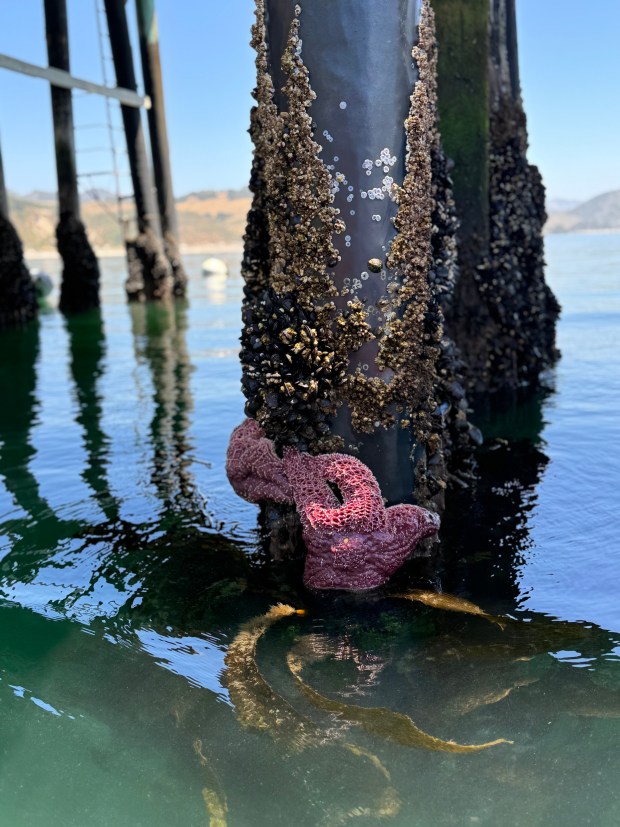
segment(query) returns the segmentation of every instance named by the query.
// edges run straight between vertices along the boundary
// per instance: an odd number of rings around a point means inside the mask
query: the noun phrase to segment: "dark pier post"
[[[61,310],[69,313],[83,311],[99,305],[99,269],[97,260],[88,240],[85,227],[81,221],[76,168],[72,95],[69,89],[52,86],[51,93],[59,199],[59,223],[56,231],[58,250],[63,262],[63,272],[60,303]],[[44,0],[48,57],[50,67],[70,72],[69,45],[66,0]]]
[[[132,107],[121,105],[129,161],[136,206],[139,236],[136,240],[128,243],[129,276],[126,287],[130,300],[153,299],[167,299],[172,293],[172,276],[170,264],[164,254],[157,230],[158,225],[155,202],[140,111]],[[135,91],[137,86],[124,0],[104,0],[117,82],[118,86]]]
[[[450,460],[469,433],[463,388],[460,384],[454,344],[442,333],[443,304],[453,297],[456,274],[453,203],[436,121],[436,54],[433,11],[429,0],[393,0],[388,14],[384,0],[344,0],[336,4],[328,0],[257,0],[257,21],[254,31],[258,76],[251,130],[255,149],[251,186],[255,198],[249,217],[243,270],[246,281],[242,362],[247,414],[258,421],[278,447],[290,446],[312,453],[343,451],[358,458],[372,470],[388,503],[419,502],[442,507]]]
[[[447,155],[454,160],[454,195],[461,225],[459,257],[460,277],[454,302],[446,319],[446,328],[458,345],[469,368],[468,372],[472,397],[487,402],[491,396],[512,398],[536,386],[539,374],[556,358],[555,325],[559,308],[544,279],[543,242],[542,233],[545,217],[544,190],[538,170],[527,162],[527,126],[520,95],[515,0],[435,0],[439,54],[439,98],[440,128]]]
[[[0,149],[0,217],[4,218],[8,218],[9,214],[8,196],[5,182],[1,148]]]
[[[9,216],[8,197],[5,184],[1,148],[0,149],[0,330],[21,325],[35,318],[37,314],[36,292],[28,269],[24,261],[22,244]]]
[[[174,198],[165,112],[157,19],[154,0],[136,0],[141,56],[145,90],[151,101],[148,117],[153,166],[165,252],[172,267],[174,282],[173,291],[176,296],[185,296],[187,278],[179,252],[178,224]]]

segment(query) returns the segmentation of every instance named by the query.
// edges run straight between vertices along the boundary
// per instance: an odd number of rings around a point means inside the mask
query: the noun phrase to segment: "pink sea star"
[[[369,468],[356,458],[342,454],[310,455],[291,448],[285,448],[283,461],[278,458],[271,442],[265,438],[256,422],[247,426],[247,421],[232,433],[227,466],[230,481],[238,494],[254,502],[270,499],[279,502],[294,502],[300,516],[307,551],[304,579],[307,586],[318,589],[366,590],[384,584],[406,559],[419,541],[436,533],[439,527],[439,517],[423,508],[411,505],[398,505],[386,509],[378,483]],[[270,473],[277,475],[270,487]]]
[[[282,460],[277,456],[272,441],[266,438],[259,424],[251,419],[246,419],[243,423],[233,430],[228,447],[226,461],[226,472],[232,487],[239,496],[253,503],[268,501],[285,504],[293,502],[292,490],[285,473]]]

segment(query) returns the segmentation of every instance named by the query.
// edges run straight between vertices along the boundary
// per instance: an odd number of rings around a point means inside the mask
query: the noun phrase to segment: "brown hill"
[[[235,191],[209,192],[190,194],[177,201],[177,208],[181,241],[183,245],[195,247],[218,245],[227,246],[241,243],[251,196],[247,190]],[[26,249],[34,251],[55,250],[55,229],[57,218],[56,200],[10,194],[9,199],[11,217]],[[116,205],[113,200],[97,198],[90,200],[82,199],[82,218],[87,226],[91,242],[96,250],[102,251],[123,247],[123,241],[117,217]]]
[[[557,212],[551,212],[545,228],[546,233],[620,231],[620,190],[616,190],[595,197],[567,211]]]

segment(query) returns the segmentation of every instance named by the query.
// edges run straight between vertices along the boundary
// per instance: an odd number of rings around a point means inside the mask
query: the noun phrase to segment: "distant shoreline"
[[[609,235],[620,234],[620,227],[613,228],[606,228],[574,230],[543,230],[545,236],[585,235]]]
[[[181,255],[203,255],[207,256],[214,255],[219,255],[242,254],[244,245],[240,242],[235,244],[215,243],[206,243],[198,245],[187,245],[181,244],[180,249]],[[41,250],[25,248],[24,253],[25,259],[30,260],[53,259],[58,257],[58,252],[55,248]],[[98,258],[116,258],[125,256],[125,247],[115,247],[113,248],[102,248],[93,250]]]

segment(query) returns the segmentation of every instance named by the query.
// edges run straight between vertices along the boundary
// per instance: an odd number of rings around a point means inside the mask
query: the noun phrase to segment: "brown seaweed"
[[[479,616],[498,626],[500,629],[504,630],[506,626],[506,620],[494,616],[486,612],[475,604],[463,598],[453,595],[440,593],[428,590],[412,590],[406,593],[396,594],[394,597],[420,602],[433,608],[447,611],[458,612]]]
[[[247,622],[241,629],[229,648],[225,661],[227,668],[224,679],[241,725],[263,731],[293,752],[300,752],[309,747],[323,747],[337,736],[333,732],[320,730],[317,726],[301,715],[283,698],[273,690],[261,675],[256,660],[256,649],[258,641],[269,628],[280,619],[305,613],[283,604],[278,604],[262,615]],[[348,811],[333,813],[325,823],[325,827],[336,827],[355,817],[382,818],[394,816],[399,812],[401,804],[397,792],[391,785],[390,774],[377,756],[365,749],[349,743],[341,742],[335,745],[360,758],[367,759],[388,783],[374,806],[356,807]],[[212,788],[205,788],[203,794],[212,819],[225,811],[225,802]],[[225,827],[226,821],[213,821],[209,827]]]
[[[209,827],[227,827],[228,823],[227,815],[228,809],[226,797],[207,757],[204,755],[202,741],[196,738],[193,745],[194,749],[199,758],[201,765],[207,769],[209,777],[209,783],[203,787],[202,794],[209,818]]]

